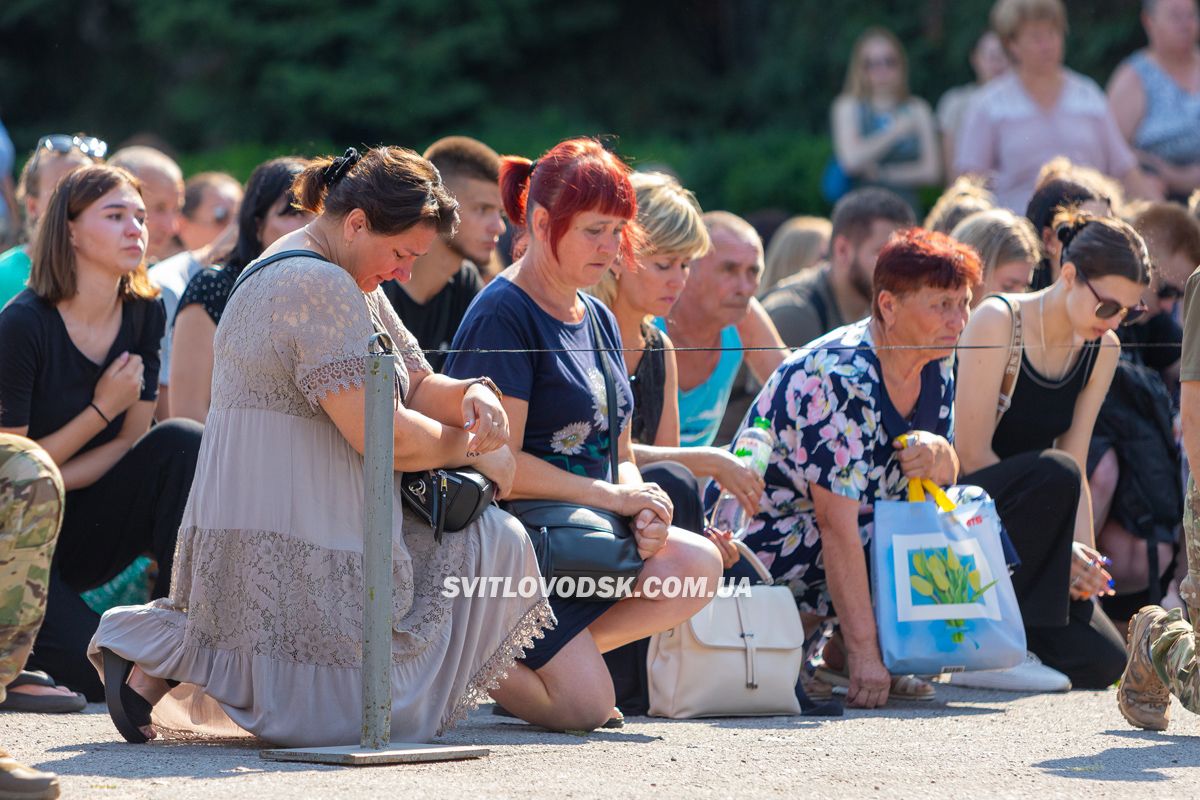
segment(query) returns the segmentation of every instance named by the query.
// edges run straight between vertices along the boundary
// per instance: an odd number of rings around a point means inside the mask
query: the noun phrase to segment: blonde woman
[[[857,185],[871,184],[893,189],[916,208],[916,189],[938,183],[941,177],[941,160],[934,116],[927,101],[910,95],[905,51],[897,37],[887,29],[876,27],[864,31],[855,44],[847,73],[844,91],[834,102],[832,117],[834,148],[838,163]]]
[[[1029,291],[1033,271],[1041,258],[1041,243],[1030,221],[1005,209],[994,209],[971,215],[957,225],[950,234],[952,238],[973,248],[980,257],[983,269],[983,285],[975,294],[972,303],[973,308],[989,295],[1023,293]]]
[[[786,221],[770,240],[765,257],[765,269],[758,294],[760,300],[781,281],[799,274],[815,266],[827,257],[832,231],[831,220],[810,216],[797,216]]]
[[[632,425],[633,450],[647,480],[660,484],[672,498],[675,513],[674,524],[687,530],[703,531],[704,523],[697,478],[714,478],[718,484],[735,492],[749,513],[756,512],[763,485],[760,478],[725,449],[710,447],[680,447],[677,362],[670,338],[650,322],[655,317],[666,318],[683,290],[691,260],[704,255],[712,247],[696,198],[673,178],[663,173],[636,173],[630,177],[637,195],[638,221],[646,240],[636,257],[636,268],[619,273],[608,272],[593,292],[614,312],[625,349],[624,358],[635,400]],[[734,561],[732,550],[725,560]]]
[[[922,227],[928,230],[949,235],[958,223],[975,213],[989,210],[996,207],[996,198],[986,187],[983,179],[976,176],[961,176],[946,188],[926,217]]]

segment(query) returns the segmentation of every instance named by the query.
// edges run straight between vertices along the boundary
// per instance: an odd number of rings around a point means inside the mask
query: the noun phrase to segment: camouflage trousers
[[[1154,626],[1150,635],[1150,651],[1151,661],[1159,677],[1186,709],[1200,714],[1200,666],[1197,662],[1197,631],[1200,627],[1200,492],[1193,481],[1189,478],[1183,523],[1189,571],[1188,576],[1181,582],[1180,593],[1189,609],[1192,624],[1187,623],[1179,609],[1172,610],[1164,620]]]
[[[59,471],[50,458],[37,444],[25,438],[7,434],[0,434],[0,701],[6,696],[4,688],[24,666],[45,613],[51,559],[61,525],[64,505],[64,490]]]

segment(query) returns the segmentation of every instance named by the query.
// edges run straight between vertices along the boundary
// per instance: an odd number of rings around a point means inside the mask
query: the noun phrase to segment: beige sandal
[[[893,699],[927,702],[936,699],[936,689],[931,683],[913,675],[892,676],[889,692],[889,699]],[[848,688],[850,683],[849,676],[846,672],[836,671],[826,666],[817,667],[814,674],[814,680],[818,680],[832,686]]]

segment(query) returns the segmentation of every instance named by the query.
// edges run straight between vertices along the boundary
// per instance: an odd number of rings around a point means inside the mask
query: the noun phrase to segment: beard
[[[873,295],[873,276],[869,274],[861,262],[858,255],[856,253],[854,260],[851,264],[848,273],[850,283],[854,290],[860,294],[863,299],[870,300]]]

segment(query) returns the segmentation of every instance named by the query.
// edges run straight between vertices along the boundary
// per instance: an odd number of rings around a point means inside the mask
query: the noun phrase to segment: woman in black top
[[[674,504],[676,526],[699,532],[705,528],[698,479],[714,478],[719,485],[736,493],[749,514],[756,513],[763,486],[762,480],[727,449],[712,447],[681,447],[676,359],[670,339],[649,321],[655,317],[666,317],[680,295],[687,278],[688,262],[705,254],[712,247],[695,198],[673,178],[661,173],[636,173],[630,176],[638,201],[638,223],[644,237],[633,268],[607,274],[593,292],[613,310],[627,348],[624,357],[635,401],[632,425],[633,451],[640,467],[669,494]],[[722,547],[727,562],[736,561],[735,550]]]
[[[669,337],[649,321],[657,316],[666,317],[683,289],[690,260],[704,255],[712,247],[696,200],[674,178],[660,173],[635,173],[629,177],[637,195],[637,220],[643,237],[633,268],[607,273],[593,292],[613,311],[625,346],[624,360],[634,398],[631,432],[635,457],[645,480],[658,484],[672,500],[675,526],[696,532],[706,531],[699,478],[714,477],[720,485],[735,488],[751,514],[755,511],[764,485],[758,476],[727,450],[714,447],[680,447],[677,364]],[[649,704],[646,668],[649,639],[644,638],[603,654],[613,681],[618,706],[629,715],[645,715]],[[708,534],[721,551],[726,569],[739,559],[737,552],[729,542],[731,532]]]
[[[249,178],[238,218],[238,238],[233,250],[222,261],[223,265],[206,269],[193,276],[181,297],[175,318],[171,354],[176,366],[173,370],[169,410],[172,417],[182,417],[204,422],[209,409],[213,368],[213,343],[216,330],[234,282],[248,264],[258,258],[265,248],[284,235],[301,228],[312,219],[312,214],[296,207],[291,192],[292,183],[309,162],[296,156],[270,159],[256,167]]]
[[[194,423],[173,422],[150,429],[158,387],[159,347],[166,313],[146,275],[144,260],[147,243],[146,212],[137,180],[119,168],[92,165],[70,174],[55,190],[33,250],[30,286],[0,312],[0,431],[30,437],[47,451],[61,471],[67,492],[64,520],[52,566],[46,616],[29,663],[94,700],[103,699],[102,688],[84,653],[100,619],[78,595],[111,579],[143,553],[153,553],[160,567],[154,597],[167,594],[176,534],[194,470],[202,429]]]
[[[1098,596],[1112,594],[1111,579],[1095,546],[1090,495],[1083,471],[1096,418],[1116,368],[1121,346],[1114,329],[1146,312],[1141,297],[1150,280],[1150,263],[1142,238],[1126,223],[1081,212],[1062,212],[1054,221],[1063,261],[1059,277],[1048,289],[1030,294],[993,296],[979,305],[962,337],[955,414],[956,445],[965,473],[960,482],[983,486],[994,498],[1023,564],[1013,577],[1031,651],[1081,688],[1103,688],[1116,681],[1125,666],[1123,639],[1094,601]],[[1019,353],[1018,372],[1006,411],[1001,403],[1006,368]]]

